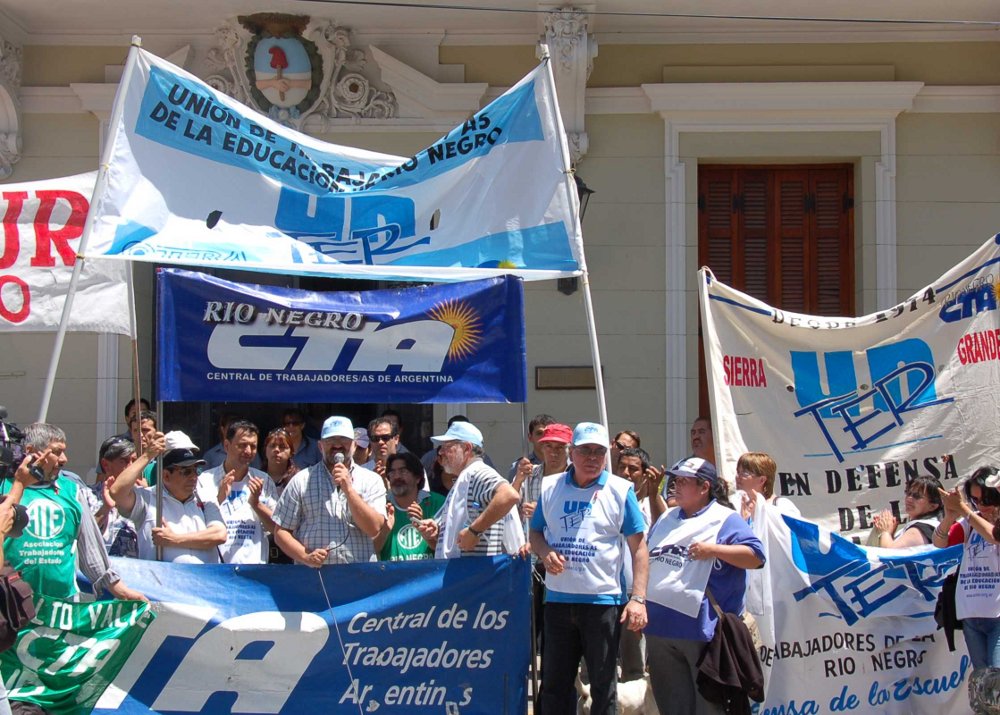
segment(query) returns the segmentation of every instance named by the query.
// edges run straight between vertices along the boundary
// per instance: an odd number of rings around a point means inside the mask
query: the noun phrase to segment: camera
[[[8,421],[8,410],[0,405],[0,480],[7,479],[13,480],[15,474],[26,454],[24,439],[24,433],[15,423]],[[39,482],[48,482],[55,479],[56,473],[52,474],[51,478],[47,478],[44,471],[36,462],[37,458],[33,458],[29,464],[29,470],[32,476]]]
[[[8,532],[7,537],[12,538],[17,538],[21,536],[24,530],[30,522],[30,518],[26,507],[21,504],[15,504],[13,508],[15,513],[14,520],[11,530]],[[4,494],[0,496],[0,503],[3,503],[7,498],[8,495]]]
[[[24,433],[17,425],[7,420],[8,412],[5,407],[0,406],[0,479],[13,479],[14,474],[24,458],[25,454],[24,443]]]

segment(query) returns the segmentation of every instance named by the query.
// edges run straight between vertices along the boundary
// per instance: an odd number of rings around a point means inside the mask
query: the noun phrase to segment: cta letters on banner
[[[768,559],[763,569],[748,572],[747,609],[755,615],[764,642],[760,654],[766,682],[764,702],[756,708],[757,715],[819,715],[823,713],[879,713],[885,715],[957,715],[968,712],[967,680],[972,670],[961,633],[955,635],[956,650],[950,653],[943,631],[938,630],[933,614],[944,576],[955,569],[961,557],[961,546],[939,549],[930,546],[901,549],[864,548],[813,523],[782,516],[764,502],[756,510],[752,527],[764,544]]]
[[[11,700],[30,702],[55,715],[75,715],[89,713],[107,686],[118,674],[154,618],[149,603],[134,601],[104,601],[77,603],[36,595],[36,617],[28,628],[21,630],[16,645],[0,654],[0,667]]]
[[[238,283],[179,269],[162,269],[158,275],[158,399],[170,401],[254,401],[278,393],[285,402],[523,402],[526,397],[526,361],[522,280],[508,276],[470,282],[390,290],[326,293]]]
[[[119,676],[96,705],[95,714],[160,712],[323,713],[433,714],[526,713],[526,687],[530,645],[530,563],[505,556],[381,564],[375,563],[329,566],[317,570],[291,565],[239,566],[185,565],[118,559],[113,564],[127,582],[156,601],[157,618]]]
[[[529,280],[579,275],[583,261],[577,197],[550,68],[545,61],[511,89],[426,149],[410,157],[390,156],[325,143],[285,127],[220,93],[190,74],[138,48],[132,48],[119,90],[105,158],[106,180],[95,197],[93,229],[86,253],[154,262],[302,274],[410,280],[469,280],[511,272]]]
[[[932,284],[889,309],[857,318],[801,315],[779,310],[717,281],[706,269],[700,273],[702,316],[715,441],[723,474],[732,481],[737,460],[744,451],[771,453],[779,467],[774,492],[791,498],[804,516],[840,533],[860,537],[871,529],[873,515],[887,508],[905,522],[902,506],[906,481],[917,475],[935,476],[949,490],[979,467],[997,463],[997,426],[1000,422],[1000,402],[995,397],[1000,386],[1000,237],[994,237]]]
[[[55,331],[59,326],[65,299],[96,179],[96,171],[74,176],[41,181],[0,185],[0,214],[3,218],[4,243],[0,256],[0,331]],[[115,261],[97,259],[84,262],[68,326],[68,330],[130,334],[124,266]]]

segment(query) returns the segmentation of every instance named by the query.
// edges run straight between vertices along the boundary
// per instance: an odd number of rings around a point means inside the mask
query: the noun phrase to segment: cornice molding
[[[375,62],[379,67],[381,81],[394,91],[400,117],[445,120],[455,124],[481,108],[483,98],[488,88],[487,83],[441,83],[400,61],[373,45],[368,47]]]

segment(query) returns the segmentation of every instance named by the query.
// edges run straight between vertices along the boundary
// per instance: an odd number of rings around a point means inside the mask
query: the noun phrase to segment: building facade
[[[994,2],[962,2],[945,10],[925,1],[838,4],[839,18],[809,18],[810,3],[783,3],[783,19],[708,17],[733,11],[731,3],[697,3],[698,17],[678,15],[692,9],[684,3],[596,2],[573,7],[515,1],[502,13],[486,2],[464,11],[286,2],[256,9],[296,16],[327,62],[320,82],[324,100],[294,122],[321,140],[400,155],[419,152],[535,67],[542,42],[550,53],[576,171],[593,191],[583,225],[611,429],[635,428],[657,464],[686,456],[689,422],[706,408],[699,386],[699,327],[696,270],[708,264],[719,278],[789,311],[862,315],[908,298],[1000,229],[1000,11]],[[241,99],[246,99],[246,47],[254,38],[240,3],[210,0],[133,10],[128,2],[102,2],[86,14],[75,2],[0,2],[0,172],[7,184],[63,176],[97,169],[118,78],[133,34],[142,35],[143,46]],[[119,336],[72,334],[67,339],[48,417],[70,433],[71,466],[85,473],[102,438],[123,429],[121,408],[132,392],[131,342]],[[592,365],[581,291],[543,281],[526,285],[530,415],[545,411],[568,423],[597,418],[594,389],[536,389],[536,369]],[[35,419],[54,335],[1,332],[0,401],[21,424]],[[496,461],[511,459],[521,451],[521,410],[517,405],[467,405],[410,408],[406,413],[413,438],[427,436],[452,414],[463,413],[482,428]],[[148,265],[136,264],[141,391],[151,393],[153,377],[153,273]],[[206,406],[175,414],[207,447],[216,439]],[[286,284],[326,290],[335,287],[287,279]],[[879,18],[910,22],[857,22]]]

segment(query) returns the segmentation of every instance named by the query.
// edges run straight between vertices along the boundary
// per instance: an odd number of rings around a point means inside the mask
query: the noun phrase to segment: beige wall
[[[590,270],[611,429],[637,428],[657,463],[680,457],[663,450],[668,422],[686,422],[698,411],[695,380],[687,380],[688,415],[665,415],[666,367],[666,257],[664,123],[657,115],[642,113],[590,115],[587,120],[590,149],[578,169],[594,190],[584,225],[585,250]],[[936,114],[903,113],[896,123],[898,291],[901,300],[929,282],[1000,228],[1000,113]],[[630,87],[667,82],[882,80],[919,81],[931,85],[1000,85],[1000,42],[827,45],[600,45],[589,87]],[[686,194],[687,352],[689,378],[697,376],[697,302],[692,279],[697,268],[697,168],[700,163],[723,162],[769,163],[846,162],[855,165],[857,302],[860,313],[875,309],[875,166],[882,156],[878,131],[852,132],[705,132],[680,135]],[[598,417],[594,391],[535,391],[534,367],[591,363],[581,292],[565,297],[551,281],[526,285],[529,394],[527,416],[546,411],[569,423]],[[24,154],[11,181],[47,178],[93,169],[97,164],[98,122],[91,114],[26,114],[23,119]],[[68,340],[50,417],[70,431],[71,465],[83,471],[92,464],[96,444],[92,426],[97,348],[94,336],[71,336]],[[126,54],[123,47],[45,47],[25,47],[24,86],[65,88],[70,82],[104,83],[106,65],[121,65]],[[0,398],[23,423],[35,418],[52,335],[0,336],[0,351],[5,355]],[[465,82],[486,82],[495,87],[510,86],[536,64],[534,46],[439,48],[440,63],[465,65]],[[469,405],[465,411],[489,436],[488,452],[501,464],[520,452],[521,408],[516,405]],[[323,140],[394,154],[409,155],[437,138],[434,133],[359,130],[328,133]],[[147,265],[136,270],[143,390],[149,392],[152,319],[152,272]],[[129,394],[130,356],[127,340],[119,340],[120,403]],[[448,410],[438,405],[434,420],[442,426]]]

